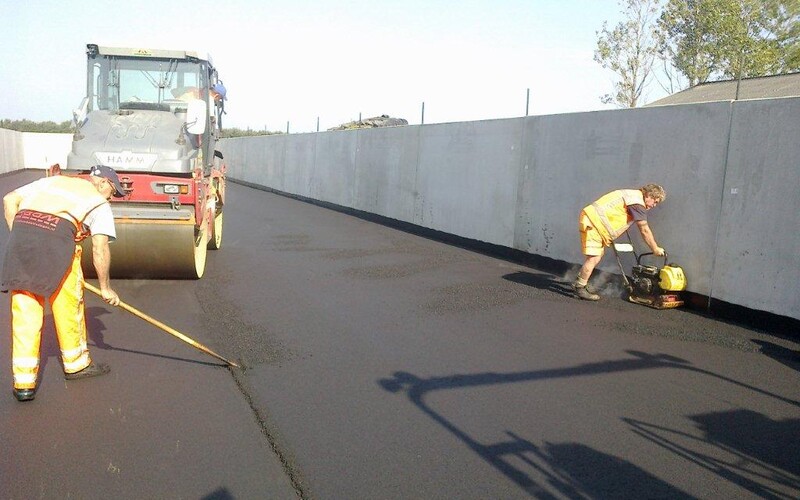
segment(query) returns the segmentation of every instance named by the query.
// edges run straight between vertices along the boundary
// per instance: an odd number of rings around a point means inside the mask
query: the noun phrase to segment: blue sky
[[[112,3],[53,0],[28,0],[4,9],[0,64],[6,96],[0,103],[0,118],[65,121],[83,97],[85,86],[85,44],[95,43],[99,45],[197,50],[211,55],[228,90],[226,126],[284,131],[289,121],[291,133],[316,130],[318,116],[322,130],[354,119],[386,114],[419,124],[424,101],[426,124],[524,116],[527,88],[531,95],[529,114],[537,115],[609,109],[615,106],[601,104],[599,96],[612,91],[613,75],[593,61],[597,32],[605,19],[612,25],[622,18],[617,0],[464,0],[460,1],[366,0],[244,0],[173,2],[145,0]],[[664,95],[653,86],[644,101],[652,101]]]

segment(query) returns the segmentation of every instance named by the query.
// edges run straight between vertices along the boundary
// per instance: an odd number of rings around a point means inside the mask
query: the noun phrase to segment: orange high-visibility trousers
[[[84,311],[83,288],[83,276],[80,263],[82,250],[77,244],[71,266],[60,286],[49,298],[61,352],[62,363],[65,373],[74,373],[87,367],[91,361],[89,356]],[[43,323],[45,297],[21,290],[11,290],[12,339],[12,367],[15,389],[35,389],[40,359],[40,346]]]

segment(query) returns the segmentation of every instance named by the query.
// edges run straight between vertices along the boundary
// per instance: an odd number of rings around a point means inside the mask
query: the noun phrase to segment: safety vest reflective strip
[[[603,238],[604,244],[609,245],[629,228],[633,221],[627,209],[627,205],[639,204],[644,206],[644,199],[641,190],[614,190],[583,209],[587,216]]]
[[[46,188],[25,199],[20,205],[20,210],[32,210],[58,216],[71,221],[76,225],[85,218],[87,213],[99,204],[107,202],[90,181],[79,178],[60,175],[46,178],[39,182],[46,182]]]

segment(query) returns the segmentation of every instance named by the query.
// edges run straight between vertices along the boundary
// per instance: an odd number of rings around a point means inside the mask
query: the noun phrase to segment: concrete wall
[[[736,103],[731,130],[731,143],[722,192],[722,207],[715,255],[713,296],[734,304],[746,304],[755,309],[772,311],[800,319],[800,235],[798,217],[800,213],[800,98]]]
[[[34,168],[43,169],[57,163],[64,167],[66,166],[67,157],[71,149],[72,134],[46,133],[22,133],[4,129],[0,129],[0,174],[24,168]]]
[[[25,168],[46,168],[57,163],[66,168],[67,157],[71,150],[72,134],[52,133],[23,133],[24,161]]]
[[[418,225],[477,240],[504,246],[512,246],[514,242],[515,206],[517,198],[523,119],[468,122],[417,127],[420,132],[416,183],[413,191],[417,193],[415,220],[411,221]]]
[[[228,139],[221,143],[231,177],[293,194],[377,214],[424,227],[576,264],[582,263],[576,220],[581,208],[609,190],[655,182],[666,187],[667,201],[648,215],[658,241],[687,273],[690,291],[743,306],[800,319],[800,262],[796,216],[800,202],[800,119],[800,98],[732,102],[722,102],[445,124]],[[616,262],[611,256],[605,258],[600,269],[616,272]]]
[[[0,129],[0,173],[7,173],[24,167],[24,159],[22,133],[5,129]]]

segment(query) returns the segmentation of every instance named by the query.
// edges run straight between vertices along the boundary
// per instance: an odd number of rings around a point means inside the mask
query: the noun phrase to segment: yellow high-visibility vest
[[[605,246],[609,246],[614,240],[625,232],[634,221],[627,209],[627,205],[638,204],[645,206],[644,197],[641,191],[636,189],[624,189],[613,191],[603,196],[593,203],[583,209],[584,213],[601,236]]]

